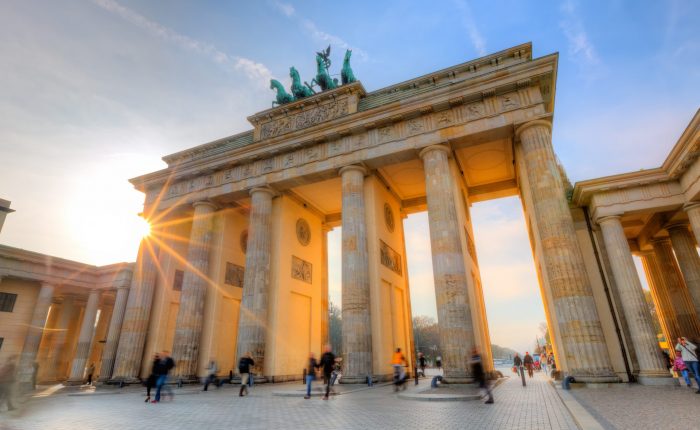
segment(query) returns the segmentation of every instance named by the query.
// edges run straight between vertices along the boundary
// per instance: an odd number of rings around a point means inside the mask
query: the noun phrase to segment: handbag
[[[517,367],[515,366],[512,367],[512,372],[515,373],[517,373]]]

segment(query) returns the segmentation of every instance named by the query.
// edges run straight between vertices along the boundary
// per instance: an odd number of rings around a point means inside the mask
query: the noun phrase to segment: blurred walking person
[[[405,372],[404,367],[406,364],[405,356],[402,353],[400,348],[397,348],[392,358],[392,365],[394,372],[394,390],[395,392],[399,390],[399,388],[405,389]]]
[[[217,382],[217,378],[218,368],[216,361],[212,359],[209,364],[207,368],[207,376],[204,384],[203,391],[208,391],[208,386],[213,382],[218,389],[219,385]]]
[[[676,352],[681,354],[682,359],[687,367],[693,372],[698,388],[697,393],[700,393],[700,368],[696,349],[696,345],[690,342],[684,337],[680,337],[675,347]]]
[[[238,366],[239,373],[241,377],[241,386],[239,394],[240,398],[248,394],[248,384],[251,377],[251,367],[255,364],[250,352],[247,352],[240,358]]]
[[[94,372],[95,372],[95,367],[94,363],[91,363],[87,371],[87,385],[92,385]]]
[[[339,372],[339,368],[337,369],[336,357],[333,353],[330,345],[326,345],[325,350],[321,357],[319,365],[321,367],[325,381],[327,381],[325,396],[324,395],[323,400],[328,400],[330,392],[331,387],[334,383],[336,379]]]
[[[169,355],[169,351],[163,351],[159,361],[155,369],[157,377],[156,382],[156,394],[155,399],[151,403],[159,403],[161,398],[161,393],[164,387],[171,400],[174,398],[172,390],[167,384],[168,375],[171,369],[175,367],[175,362]]]
[[[421,376],[425,377],[426,359],[423,353],[421,352],[420,352],[418,357],[419,367],[421,371]]]
[[[533,378],[533,370],[534,362],[533,357],[528,353],[530,352],[526,352],[524,357],[523,359],[523,363],[527,370],[529,378]]]
[[[514,359],[513,360],[513,364],[514,372],[519,375],[520,377],[523,371],[523,362],[518,353],[515,353]]]
[[[145,402],[149,402],[151,399],[151,389],[155,387],[156,385],[158,375],[156,373],[160,360],[160,357],[159,353],[155,353],[152,363],[151,371],[146,381],[146,392],[147,396],[146,397]]]
[[[314,352],[310,353],[307,370],[306,377],[306,395],[303,399],[311,399],[311,392],[312,382],[316,377],[316,371],[319,366],[313,353]]]
[[[11,356],[2,368],[0,368],[0,406],[6,402],[8,411],[14,410],[16,409],[12,402],[16,373],[16,367],[15,362],[18,356]]]
[[[478,384],[480,389],[486,392],[487,399],[485,404],[493,404],[494,400],[492,392],[490,383],[484,370],[481,357],[477,348],[474,348],[471,359],[471,368],[472,374]]]

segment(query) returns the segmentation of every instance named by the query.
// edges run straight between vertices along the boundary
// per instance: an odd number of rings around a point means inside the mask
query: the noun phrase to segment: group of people
[[[674,348],[675,354],[672,365],[673,370],[679,373],[684,379],[687,386],[692,388],[692,384],[689,375],[689,370],[691,370],[698,386],[696,393],[700,394],[700,377],[699,375],[700,369],[697,346],[693,343],[689,341],[684,337],[677,338],[677,343]]]
[[[513,372],[523,377],[525,370],[529,378],[532,378],[535,370],[542,370],[546,373],[548,367],[552,369],[554,368],[554,358],[552,354],[540,354],[538,362],[532,356],[527,351],[522,358],[516,352],[513,361]]]
[[[317,370],[321,370],[326,388],[323,400],[328,400],[331,389],[338,377],[340,364],[339,362],[341,359],[336,357],[333,353],[330,345],[327,345],[319,361],[317,361],[313,353],[310,354],[306,375],[306,394],[304,399],[311,399],[311,393],[312,383],[316,378],[316,374]]]

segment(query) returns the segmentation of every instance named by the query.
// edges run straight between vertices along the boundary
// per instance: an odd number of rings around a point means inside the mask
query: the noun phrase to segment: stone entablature
[[[194,199],[241,192],[258,185],[289,182],[307,175],[322,176],[343,165],[364,161],[371,157],[401,156],[401,152],[420,150],[428,142],[437,138],[444,141],[505,126],[511,133],[513,124],[547,115],[539,80],[552,78],[556,65],[556,56],[549,56],[523,64],[517,64],[504,76],[500,76],[497,86],[483,75],[480,80],[461,81],[434,93],[420,95],[379,112],[358,112],[318,126],[265,140],[208,160],[202,159],[176,169],[171,168],[131,180],[139,189],[148,188],[146,204],[152,203],[160,194],[160,187],[173,175],[172,181],[160,200],[160,210],[182,200],[182,196],[188,194]],[[369,156],[362,150],[372,150]]]
[[[109,289],[130,286],[134,263],[119,263],[100,267],[76,262],[7,246],[0,245],[0,278],[9,277],[51,284],[57,287],[67,287]]]

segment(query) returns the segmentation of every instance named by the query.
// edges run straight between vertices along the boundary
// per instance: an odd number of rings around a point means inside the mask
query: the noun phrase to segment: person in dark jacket
[[[306,376],[306,381],[307,389],[305,399],[311,399],[311,390],[312,382],[315,378],[316,372],[319,367],[318,363],[313,352],[309,356],[308,366]]]
[[[154,366],[155,374],[157,375],[156,386],[156,396],[152,403],[156,403],[160,402],[161,396],[161,392],[164,386],[171,399],[174,397],[172,389],[166,385],[168,374],[175,366],[175,362],[170,356],[168,351],[163,351],[157,365]]]
[[[153,360],[151,372],[146,381],[146,385],[147,395],[145,402],[149,402],[151,398],[151,389],[156,386],[157,377],[156,372],[157,367],[159,364],[160,358],[160,354],[156,353]]]
[[[423,353],[421,352],[420,351],[418,358],[419,367],[421,371],[421,373],[423,377],[425,376],[425,372],[426,364],[427,361]]]
[[[480,389],[485,390],[488,397],[486,404],[493,404],[494,400],[490,384],[487,378],[487,376],[483,368],[481,357],[477,348],[474,348],[471,359],[471,367],[472,375],[475,379],[478,384]]]
[[[533,357],[528,353],[530,352],[526,352],[523,361],[524,366],[527,368],[529,378],[533,378],[533,370],[534,362]]]
[[[331,345],[326,345],[325,350],[321,358],[319,366],[323,369],[324,380],[328,381],[327,383],[325,396],[323,398],[324,400],[328,400],[331,385],[333,381],[332,378],[332,374],[334,370],[336,362],[336,358],[332,351]]]
[[[523,362],[518,353],[515,353],[515,356],[513,361],[513,365],[518,376],[522,376],[521,374],[523,370]]]
[[[255,364],[250,352],[246,352],[239,360],[238,368],[241,378],[241,386],[239,394],[241,397],[248,394],[248,381],[250,377],[251,367]]]

